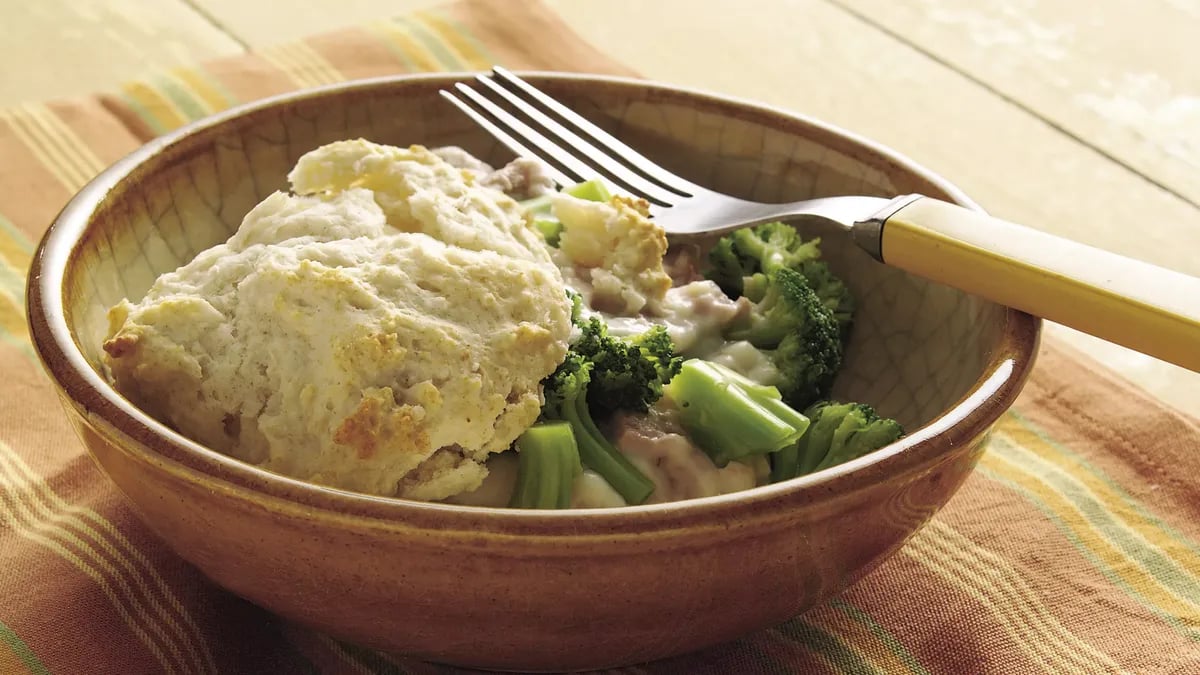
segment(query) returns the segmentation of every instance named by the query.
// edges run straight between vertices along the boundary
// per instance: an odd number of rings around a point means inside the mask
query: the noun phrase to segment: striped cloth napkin
[[[34,245],[61,205],[94,174],[141,143],[188,121],[241,102],[291,89],[389,73],[486,68],[499,61],[512,67],[633,74],[584,43],[547,9],[532,3],[465,0],[436,9],[320,36],[190,68],[168,70],[92,98],[0,109],[0,513],[0,673],[440,673],[454,670],[376,653],[292,626],[213,586],[159,543],[135,517],[83,452],[32,352],[23,316],[24,279]],[[1200,673],[1200,424],[1146,397],[1096,364],[1050,340],[1021,400],[1001,422],[979,467],[948,506],[900,552],[842,596],[780,626],[707,651],[631,669],[641,673]]]

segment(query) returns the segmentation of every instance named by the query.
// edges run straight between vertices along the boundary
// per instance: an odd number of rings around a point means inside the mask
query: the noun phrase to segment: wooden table
[[[601,0],[546,0],[584,37],[650,78],[754,99],[822,118],[886,143],[953,179],[992,214],[1200,276],[1200,61],[1194,42],[1200,34],[1200,5],[1194,0],[1098,0],[1085,6],[1071,0]],[[266,3],[237,0],[0,0],[0,38],[6,65],[0,73],[0,105],[81,94],[116,85],[154,68],[233,54],[314,33],[436,4],[438,0],[309,0],[282,14]],[[1200,376],[1053,324],[1047,332],[1078,345],[1161,398],[1193,413],[1200,407]]]

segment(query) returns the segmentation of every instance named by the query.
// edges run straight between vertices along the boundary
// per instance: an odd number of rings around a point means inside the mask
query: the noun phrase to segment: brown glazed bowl
[[[859,320],[835,394],[869,402],[904,424],[910,435],[880,452],[797,480],[712,498],[618,509],[548,512],[474,508],[371,497],[300,482],[224,456],[183,437],[131,405],[108,384],[99,359],[107,309],[123,297],[140,298],[155,277],[228,237],[254,203],[286,185],[285,175],[302,153],[333,140],[360,137],[391,144],[458,145],[496,163],[509,155],[437,94],[466,75],[378,78],[289,94],[228,111],[153,141],[107,170],[69,202],[40,244],[31,272],[27,307],[33,339],[71,420],[94,458],[150,527],[179,554],[221,586],[290,620],[352,643],[428,660],[483,668],[533,671],[601,668],[657,659],[710,646],[785,621],[853,584],[895,551],[951,497],[977,462],[988,429],[1014,401],[1033,363],[1041,324],[1035,318],[877,264],[836,232],[823,232],[825,252],[860,300]],[[689,179],[743,197],[772,201],[841,194],[891,195],[918,192],[971,205],[953,185],[883,147],[810,119],[763,106],[641,81],[556,74],[528,74],[530,80]]]

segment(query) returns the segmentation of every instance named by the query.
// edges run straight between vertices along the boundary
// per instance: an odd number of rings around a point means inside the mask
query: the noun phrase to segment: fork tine
[[[479,75],[476,79],[511,104],[515,109],[555,135],[577,153],[583,156],[607,172],[613,180],[623,183],[636,193],[664,205],[670,205],[690,195],[668,190],[634,172],[605,152],[557,122],[525,100],[502,86],[490,77]]]
[[[501,66],[493,66],[493,73],[500,78],[518,88],[539,103],[576,127],[601,145],[611,154],[615,154],[642,173],[664,187],[691,196],[704,192],[703,188],[676,175],[655,163],[588,120]]]
[[[557,144],[495,104],[464,83],[460,82],[454,86],[474,103],[525,141],[539,149],[542,153],[532,153],[526,152],[527,156],[538,157],[547,163],[552,159],[568,172],[578,177],[576,182],[601,177],[594,169]],[[627,190],[608,184],[613,191],[627,194]]]
[[[517,155],[537,159],[537,155],[528,150],[525,146],[499,127],[448,91],[441,90],[440,94]],[[539,159],[550,177],[563,188],[578,182],[577,180],[573,180],[557,168]]]

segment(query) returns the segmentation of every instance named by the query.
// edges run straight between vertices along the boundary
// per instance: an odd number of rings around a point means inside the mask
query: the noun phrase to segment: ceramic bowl
[[[899,547],[951,497],[977,462],[988,429],[1015,399],[1034,360],[1040,327],[1037,319],[875,263],[836,232],[824,232],[824,251],[859,299],[859,318],[835,394],[869,402],[907,426],[907,438],[868,457],[785,483],[694,501],[616,509],[550,512],[471,508],[366,496],[300,482],[221,455],[172,431],[123,399],[104,378],[100,358],[106,310],[122,298],[139,299],[155,277],[228,237],[255,202],[286,185],[285,174],[301,154],[331,140],[359,137],[390,144],[459,145],[486,159],[502,163],[509,155],[437,94],[459,76],[377,78],[276,97],[222,113],[151,142],[100,175],[70,202],[44,237],[31,270],[28,305],[32,337],[72,422],[100,466],[146,522],[171,548],[219,585],[283,617],[352,643],[433,661],[485,668],[533,671],[596,668],[653,660],[710,646],[787,620],[855,583]],[[881,146],[816,121],[755,104],[641,81],[556,74],[527,74],[531,81],[691,180],[743,197],[770,201],[842,194],[895,195],[915,191],[975,206],[952,184]]]

